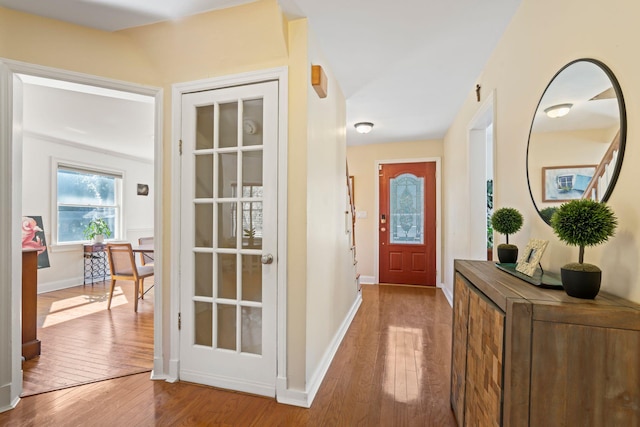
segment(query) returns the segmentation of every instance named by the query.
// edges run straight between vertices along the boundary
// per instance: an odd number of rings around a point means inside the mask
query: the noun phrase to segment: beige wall
[[[557,71],[571,60],[586,57],[599,59],[610,67],[620,82],[627,106],[628,130],[626,153],[619,181],[609,203],[618,216],[620,223],[617,234],[611,241],[598,247],[586,249],[585,261],[599,265],[603,270],[603,289],[640,302],[639,247],[640,219],[640,201],[637,196],[637,183],[640,178],[640,148],[636,141],[639,107],[637,95],[640,91],[640,57],[634,54],[640,33],[636,18],[640,13],[640,3],[627,0],[593,0],[587,5],[581,0],[524,0],[478,80],[484,95],[495,90],[497,111],[495,120],[496,146],[495,207],[510,206],[519,209],[525,217],[524,228],[513,236],[513,242],[524,248],[529,238],[549,239],[549,245],[542,259],[543,268],[557,272],[564,263],[577,261],[578,249],[561,243],[537,215],[530,200],[525,169],[527,140],[531,122],[538,102],[546,86]],[[443,169],[445,176],[445,283],[450,289],[453,281],[453,259],[468,257],[464,241],[468,220],[468,177],[465,173],[467,158],[467,126],[481,104],[476,102],[474,88],[469,88],[468,96],[445,138],[445,160]]]
[[[356,299],[357,289],[351,253],[351,234],[346,232],[345,223],[350,224],[350,218],[346,221],[345,213],[348,209],[346,177],[346,102],[341,90],[313,36],[309,33],[309,60],[307,67],[308,72],[312,64],[322,66],[327,78],[328,92],[326,98],[319,98],[307,79],[308,118],[307,127],[307,258],[307,347],[306,354],[308,382],[316,383],[326,352]]]
[[[307,291],[306,283],[307,271],[307,238],[306,234],[307,220],[307,134],[307,86],[309,79],[307,44],[308,34],[307,22],[304,18],[290,23],[288,29],[289,50],[291,57],[289,67],[289,111],[288,186],[289,195],[287,219],[288,223],[288,294],[287,311],[288,357],[289,387],[304,390],[306,386],[306,363],[305,359],[307,315],[306,311]]]
[[[306,19],[289,23],[284,20],[276,0],[263,0],[249,4],[189,17],[179,21],[155,24],[112,33],[104,32],[0,8],[0,57],[136,83],[161,87],[164,91],[163,121],[164,195],[163,215],[166,220],[162,235],[163,246],[169,249],[171,230],[171,155],[176,143],[171,140],[171,84],[281,66],[289,66],[288,228],[289,244],[287,281],[288,285],[288,379],[290,388],[305,389],[308,366],[306,362],[307,289],[307,204],[323,198],[327,189],[321,185],[317,191],[307,193],[307,188],[317,187],[318,177],[307,183],[307,142],[319,147],[323,143],[334,144],[333,151],[321,152],[326,162],[331,158],[332,169],[326,177],[334,182],[345,173],[341,168],[344,161],[344,98],[335,84],[334,97],[322,106],[312,106],[314,112],[307,115],[310,62],[308,52]],[[333,286],[340,286],[345,273],[339,261],[332,266],[339,270],[330,287],[318,288],[315,295],[338,302],[319,343],[314,344],[312,362],[316,361],[321,346],[327,343],[326,338],[344,313],[344,305],[353,304],[352,295],[334,291]],[[168,340],[171,278],[169,251],[165,251],[166,259],[163,265],[163,307],[157,307],[163,314],[165,366],[168,366]],[[331,129],[322,129],[327,135],[307,135],[307,125],[316,119]],[[327,320],[326,311],[321,319]]]
[[[356,223],[356,243],[358,264],[357,269],[361,276],[373,277],[377,276],[375,257],[375,238],[378,231],[375,206],[376,196],[375,191],[378,174],[376,167],[376,162],[380,161],[412,159],[417,158],[434,158],[443,156],[443,140],[430,140],[429,141],[399,142],[358,146],[351,146],[347,148],[347,153],[349,172],[354,178],[355,207],[358,212],[366,212],[368,218],[357,218]]]
[[[540,132],[532,134],[529,142],[528,165],[531,192],[538,208],[543,209],[550,206],[560,206],[559,202],[543,202],[542,179],[542,167],[591,165],[597,166],[603,158],[617,130],[613,132],[609,129],[592,129],[590,130],[555,132]]]

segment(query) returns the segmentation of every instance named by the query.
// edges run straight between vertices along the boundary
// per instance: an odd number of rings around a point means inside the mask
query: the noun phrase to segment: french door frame
[[[22,105],[21,83],[17,81],[20,74],[65,81],[150,96],[155,99],[154,118],[154,188],[162,189],[163,171],[162,124],[163,92],[161,88],[148,86],[92,75],[0,58],[0,207],[0,235],[4,237],[0,241],[0,314],[0,370],[0,412],[14,407],[18,404],[22,390],[21,329],[20,315],[22,294],[21,277],[21,235],[19,218],[22,214],[22,125],[16,122],[21,117],[14,117],[14,107]],[[152,379],[166,379],[163,355],[163,326],[161,309],[154,312],[154,355]],[[154,202],[154,235],[162,237],[163,219],[163,191],[157,191]],[[155,249],[155,255],[158,265],[162,264],[163,248],[160,240]],[[154,307],[162,307],[162,292],[154,292]],[[158,269],[155,275],[155,281],[162,290],[162,270]]]
[[[376,226],[374,234],[375,235],[374,256],[374,270],[375,272],[374,283],[379,283],[380,273],[380,263],[379,259],[380,253],[379,247],[380,243],[379,230],[380,206],[379,208],[380,198],[379,169],[380,165],[389,164],[432,162],[436,164],[436,264],[436,287],[442,288],[441,243],[441,157],[432,157],[430,158],[394,159],[376,161],[375,168],[375,222]]]
[[[288,130],[288,68],[280,67],[233,75],[176,84],[172,85],[172,132],[171,155],[172,181],[171,190],[171,283],[175,285],[171,289],[170,320],[170,350],[169,373],[172,380],[179,380],[180,348],[180,332],[178,327],[180,307],[181,277],[180,267],[181,227],[181,147],[182,95],[194,92],[213,90],[235,86],[253,84],[278,80],[278,139],[277,143],[278,169],[277,175],[278,195],[277,207],[278,211],[278,247],[276,316],[277,332],[276,356],[277,360],[276,377],[276,396],[287,389],[287,361],[286,357],[287,339],[286,329],[287,321],[287,164]]]

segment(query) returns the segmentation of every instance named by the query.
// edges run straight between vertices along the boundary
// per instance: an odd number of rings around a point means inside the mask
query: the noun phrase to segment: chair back
[[[112,276],[130,277],[134,280],[137,276],[137,271],[135,263],[131,244],[127,243],[111,243],[107,245],[108,258],[109,259]]]
[[[146,253],[140,253],[141,265],[153,264],[154,260],[154,258],[150,255]],[[140,245],[153,245],[154,243],[154,237],[152,236],[150,237],[142,237],[138,239],[139,246]]]

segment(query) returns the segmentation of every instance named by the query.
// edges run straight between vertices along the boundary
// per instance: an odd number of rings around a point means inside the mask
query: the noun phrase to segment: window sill
[[[73,252],[82,251],[83,249],[84,242],[74,242],[72,243],[61,243],[50,245],[48,245],[49,249],[51,253],[66,252]]]

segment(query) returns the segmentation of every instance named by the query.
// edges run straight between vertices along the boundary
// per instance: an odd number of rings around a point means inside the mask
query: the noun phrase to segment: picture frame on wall
[[[583,198],[586,190],[588,189],[596,170],[596,165],[578,165],[574,166],[551,166],[542,168],[542,192],[543,202],[566,202],[572,200]]]
[[[24,216],[21,221],[22,237],[22,249],[36,249],[38,254],[37,259],[38,269],[50,267],[50,263],[48,253],[42,216]]]

